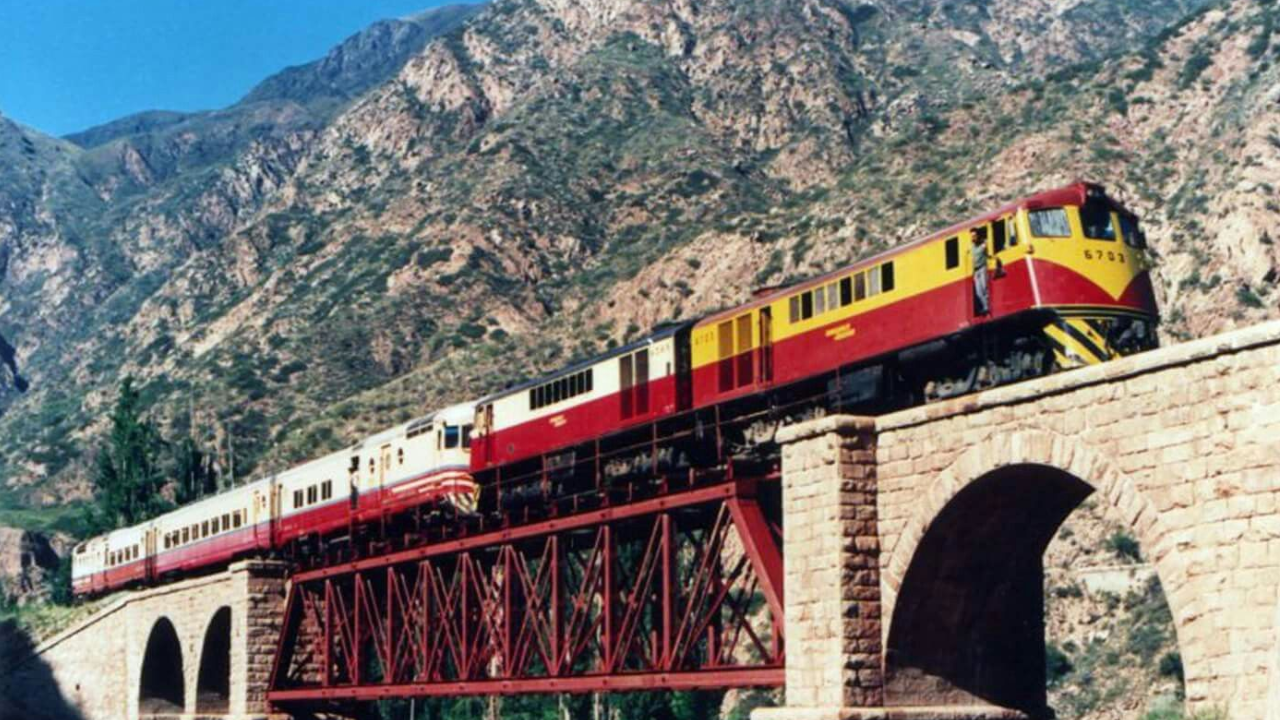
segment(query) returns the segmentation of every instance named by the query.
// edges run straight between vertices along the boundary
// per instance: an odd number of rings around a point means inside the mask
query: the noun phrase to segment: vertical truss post
[[[398,676],[396,663],[394,621],[396,616],[395,611],[395,593],[397,586],[397,578],[393,569],[388,567],[385,577],[386,588],[385,633],[382,662],[384,669],[384,677],[387,682],[395,682]]]
[[[324,617],[323,630],[323,684],[326,688],[332,684],[332,671],[333,665],[332,652],[334,644],[333,611],[333,596],[332,579],[324,579],[324,590],[325,596],[323,606]]]
[[[361,572],[356,572],[354,577],[353,610],[354,641],[352,643],[352,653],[350,661],[351,665],[350,671],[354,684],[361,685],[363,680],[362,665],[362,632],[363,626],[362,622],[363,610],[363,576]]]
[[[554,535],[548,538],[550,570],[550,600],[548,610],[550,614],[551,652],[551,661],[548,668],[549,675],[553,677],[559,676],[562,670],[561,663],[565,653],[560,649],[563,641],[562,633],[561,606],[561,557],[558,536]]]
[[[669,513],[664,513],[659,516],[661,527],[661,559],[662,563],[660,588],[661,598],[661,636],[659,646],[659,667],[663,670],[671,670],[672,650],[672,625],[674,609],[674,569],[673,544],[674,538],[672,526],[672,519]]]
[[[615,643],[614,620],[614,608],[613,603],[616,596],[615,588],[614,565],[613,528],[609,525],[601,525],[600,532],[602,551],[602,560],[604,584],[601,593],[601,611],[603,618],[604,635],[602,640],[604,651],[602,659],[602,670],[607,671],[614,666]]]

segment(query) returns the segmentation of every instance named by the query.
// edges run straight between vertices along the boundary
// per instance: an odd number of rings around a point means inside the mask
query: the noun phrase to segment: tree
[[[161,493],[166,480],[158,462],[164,445],[155,427],[143,418],[140,396],[131,377],[126,377],[121,385],[119,397],[112,411],[110,433],[99,450],[93,476],[97,509],[101,524],[109,528],[129,526],[153,517],[166,508],[167,504]]]
[[[212,457],[204,453],[192,437],[188,435],[173,446],[173,456],[175,484],[175,499],[178,504],[184,504],[218,492],[218,482],[213,466]]]

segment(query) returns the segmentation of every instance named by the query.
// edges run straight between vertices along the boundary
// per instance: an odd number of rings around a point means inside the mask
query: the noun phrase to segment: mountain
[[[393,76],[409,58],[421,51],[428,41],[451,30],[480,9],[481,5],[451,5],[399,19],[380,21],[338,45],[318,61],[286,69],[261,82],[237,104],[242,107],[262,102],[290,101],[316,111],[327,110],[338,107]]]
[[[188,431],[235,462],[237,478],[314,455],[444,402],[473,396],[636,336],[659,320],[690,317],[747,297],[755,286],[792,281],[914,236],[1010,197],[1083,176],[1107,183],[1142,213],[1162,262],[1156,278],[1170,338],[1202,334],[1276,315],[1275,184],[1280,179],[1273,5],[1247,2],[1056,0],[936,3],[913,0],[497,0],[489,5],[376,25],[309,66],[282,71],[227,110],[134,118],[59,140],[16,126],[0,129],[0,152],[21,162],[0,171],[0,334],[13,345],[29,391],[0,390],[0,475],[10,503],[57,504],[85,494],[88,459],[120,378],[136,375],[154,415],[172,437]]]

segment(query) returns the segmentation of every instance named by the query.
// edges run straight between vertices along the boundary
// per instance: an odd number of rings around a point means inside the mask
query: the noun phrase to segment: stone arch
[[[206,629],[200,654],[196,696],[196,712],[222,714],[228,712],[230,689],[230,664],[232,611],[228,606],[223,606],[214,613]]]
[[[154,624],[148,637],[142,665],[139,687],[139,714],[179,714],[185,711],[185,679],[181,644],[175,627],[167,617],[161,616]]]
[[[992,703],[1036,714],[1045,708],[1042,554],[1061,523],[1087,497],[1097,493],[1141,542],[1162,580],[1171,576],[1163,567],[1168,551],[1154,505],[1105,458],[1079,439],[1041,431],[1021,431],[985,439],[966,450],[921,490],[920,503],[892,547],[885,567],[884,588],[886,703],[895,705]],[[1174,592],[1166,596],[1180,634],[1181,614]],[[1195,659],[1184,654],[1188,679],[1196,674]]]

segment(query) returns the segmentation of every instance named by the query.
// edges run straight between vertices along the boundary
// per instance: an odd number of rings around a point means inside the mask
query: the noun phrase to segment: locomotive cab
[[[1043,331],[1053,349],[1056,367],[1066,369],[1093,364],[1155,347],[1159,343],[1155,330],[1157,312],[1149,275],[1150,264],[1146,240],[1137,217],[1095,185],[1081,183],[1027,202],[1024,212],[1037,304],[1052,311]]]

